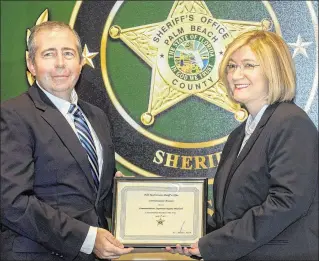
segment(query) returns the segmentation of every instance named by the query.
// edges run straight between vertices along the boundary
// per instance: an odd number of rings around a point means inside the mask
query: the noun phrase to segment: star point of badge
[[[296,57],[299,53],[300,54],[308,58],[308,55],[306,49],[308,46],[312,44],[312,42],[304,42],[300,34],[299,33],[297,39],[295,43],[288,43],[288,45],[294,48],[294,50],[292,58]]]
[[[85,45],[83,49],[82,56],[82,57],[84,61],[83,65],[87,64],[88,65],[92,67],[93,68],[95,68],[92,60],[98,53],[99,52],[90,52],[86,44]]]
[[[263,30],[270,30],[273,23],[265,18],[260,22],[237,21],[216,19],[211,13],[204,1],[175,1],[166,20],[161,22],[123,29],[118,25],[113,25],[109,30],[109,34],[112,38],[121,40],[152,68],[152,76],[148,109],[141,116],[141,122],[147,126],[154,124],[155,116],[193,95],[201,98],[234,114],[235,120],[244,121],[248,115],[247,111],[229,98],[226,88],[218,78],[218,65],[225,51],[226,47],[235,37],[244,32],[256,29]]]
[[[207,208],[207,214],[211,216],[213,216],[214,212],[214,210],[209,208]]]

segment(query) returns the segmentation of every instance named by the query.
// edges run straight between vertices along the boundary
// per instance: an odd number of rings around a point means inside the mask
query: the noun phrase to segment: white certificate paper
[[[114,213],[116,219],[114,223],[114,230],[116,238],[126,245],[160,246],[180,244],[188,245],[197,241],[203,235],[204,219],[204,208],[205,194],[202,189],[206,189],[202,181],[193,180],[189,181],[181,180],[162,180],[150,181],[144,180],[133,182],[129,180],[118,182],[116,188],[116,200]]]

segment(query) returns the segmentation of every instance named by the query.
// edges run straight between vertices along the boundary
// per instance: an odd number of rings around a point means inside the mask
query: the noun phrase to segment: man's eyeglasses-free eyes
[[[242,73],[243,72],[245,73],[253,71],[255,67],[261,66],[257,64],[247,63],[239,65],[231,63],[226,66],[226,72],[229,73],[234,73],[239,67]]]

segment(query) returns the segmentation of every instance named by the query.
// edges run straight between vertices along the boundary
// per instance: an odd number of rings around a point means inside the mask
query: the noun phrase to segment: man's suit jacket
[[[284,102],[271,105],[267,108],[253,133],[242,150],[238,155],[245,133],[245,122],[231,133],[224,147],[218,169],[216,173],[213,189],[215,211],[212,222],[211,232],[199,240],[199,248],[204,260],[234,260],[238,259],[249,260],[318,260],[318,134],[316,128],[305,112],[293,103]]]
[[[78,104],[89,120],[101,143],[103,150],[103,168],[98,192],[94,189],[94,185],[86,153],[73,130],[61,113],[37,86],[32,86],[27,92],[1,105],[1,193],[2,255],[20,260],[19,253],[37,253],[41,256],[50,255],[50,259],[59,259],[72,260],[81,256],[87,260],[94,258],[93,254],[89,256],[79,252],[88,232],[90,225],[107,228],[106,216],[111,216],[112,198],[112,186],[115,168],[114,147],[111,139],[110,126],[108,119],[102,110],[79,99]]]

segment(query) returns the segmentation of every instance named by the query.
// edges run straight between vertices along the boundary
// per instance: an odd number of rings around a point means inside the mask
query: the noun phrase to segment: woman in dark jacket
[[[228,94],[233,100],[242,104],[249,112],[248,119],[231,133],[225,145],[215,178],[213,190],[215,211],[211,226],[212,231],[188,248],[177,245],[176,249],[166,248],[168,252],[184,254],[188,256],[201,257],[206,260],[318,260],[318,132],[312,121],[303,110],[294,104],[295,90],[295,68],[288,48],[282,38],[275,33],[263,31],[250,31],[241,35],[232,42],[225,53],[219,69],[220,78],[227,88]]]

